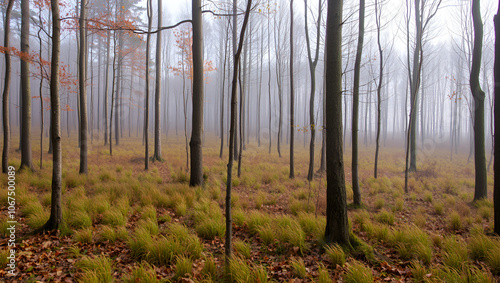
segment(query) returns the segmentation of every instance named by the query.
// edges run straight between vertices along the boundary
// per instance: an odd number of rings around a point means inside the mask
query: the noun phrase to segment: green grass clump
[[[418,261],[416,260],[414,260],[411,265],[411,270],[412,278],[413,278],[415,282],[424,282],[426,278],[426,274],[428,274],[427,268]]]
[[[258,227],[258,231],[257,232],[262,242],[265,246],[267,246],[273,242],[276,237],[274,228],[272,227],[270,223],[265,223],[267,224]]]
[[[209,256],[209,257],[205,259],[205,261],[202,271],[201,269],[201,273],[204,277],[209,278],[213,280],[215,280],[217,276],[217,266],[214,258],[212,257],[214,256]]]
[[[311,201],[303,200],[298,200],[294,199],[290,201],[289,206],[289,210],[292,215],[298,215],[298,213],[303,212],[315,213],[315,204]]]
[[[298,216],[298,220],[300,225],[302,229],[306,235],[312,235],[316,237],[320,236],[320,235],[324,234],[324,228],[326,224],[324,223],[323,218],[316,218],[314,214],[310,213],[299,213]]]
[[[41,227],[46,223],[50,216],[50,214],[48,211],[44,210],[41,211],[33,214],[30,214],[27,218],[27,225],[31,228],[35,230]]]
[[[371,283],[374,281],[371,269],[367,267],[362,263],[358,261],[354,260],[352,263],[348,264],[348,270],[346,274],[345,274],[343,278],[345,283]]]
[[[485,219],[489,219],[490,218],[492,213],[492,209],[491,208],[486,206],[481,206],[483,207],[479,207],[478,211],[478,215],[481,217]]]
[[[250,244],[240,240],[235,240],[233,244],[234,249],[236,252],[238,254],[242,256],[247,259],[251,257],[251,249]]]
[[[487,256],[489,250],[491,250],[494,246],[494,242],[489,238],[486,235],[477,233],[473,234],[471,232],[471,236],[469,239],[468,244],[469,254],[472,260],[485,260]]]
[[[240,283],[245,283],[250,282],[252,277],[251,270],[247,263],[242,259],[238,257],[234,257],[234,258],[230,260],[230,269],[229,267],[230,276],[233,282]]]
[[[9,250],[5,249],[1,249],[0,252],[0,266],[5,267],[9,262],[8,258],[7,258],[10,254]]]
[[[109,171],[105,170],[104,170],[99,173],[98,177],[101,182],[116,181],[116,179]]]
[[[32,201],[25,204],[21,210],[22,214],[26,217],[28,217],[32,215],[33,214],[38,214],[43,213],[44,209],[43,207],[38,200],[34,200],[36,201]]]
[[[298,247],[301,253],[306,249],[305,240],[305,234],[300,225],[295,219],[289,216],[279,216],[274,220],[276,229],[276,233],[277,237],[280,241],[284,243],[288,243],[295,247]]]
[[[357,224],[361,226],[367,221],[370,221],[370,217],[369,213],[365,210],[364,209],[353,213],[353,223]]]
[[[388,211],[384,209],[383,209],[378,213],[376,214],[375,218],[378,222],[387,224],[392,225],[393,225],[395,221],[395,217],[393,213]]]
[[[87,212],[81,210],[77,210],[75,211],[71,211],[68,219],[67,220],[68,225],[73,228],[78,229],[90,227],[92,226],[92,221],[90,217]]]
[[[449,222],[448,225],[451,230],[456,231],[461,229],[463,225],[461,220],[461,216],[455,211],[453,211],[450,215],[448,222]]]
[[[384,207],[385,203],[384,199],[381,198],[377,198],[374,203],[374,205],[376,209],[380,209]]]
[[[256,265],[252,270],[252,281],[250,282],[261,283],[265,283],[269,282],[268,277],[268,273],[265,267],[261,265]]]
[[[232,214],[233,221],[236,225],[241,226],[243,226],[245,222],[246,218],[246,212],[241,209],[235,209],[233,213]]]
[[[444,264],[457,270],[465,270],[468,266],[468,255],[467,246],[460,240],[454,235],[445,238],[443,245],[444,249],[443,260]]]
[[[115,230],[111,227],[107,226],[103,226],[101,231],[99,232],[98,237],[98,241],[101,242],[108,241],[111,243],[115,243],[117,239],[117,236]]]
[[[204,221],[196,225],[195,228],[196,231],[200,237],[210,240],[214,239],[216,236],[220,238],[224,238],[226,228],[225,224],[222,220],[211,218],[206,218]]]
[[[266,213],[259,211],[253,211],[248,214],[247,221],[249,229],[252,234],[256,234],[258,232],[258,228],[263,225],[267,223],[271,223],[271,217]]]
[[[71,172],[71,173],[66,174],[65,181],[67,189],[68,188],[76,188],[85,184],[86,180],[86,176],[75,172]]]
[[[78,268],[81,268],[83,272],[82,277],[82,281],[87,282],[103,282],[101,283],[113,282],[112,269],[113,271],[112,263],[109,258],[104,256],[100,256],[93,258],[86,256],[80,260],[74,265]],[[87,278],[97,279],[97,281],[88,281],[84,279]]]
[[[75,242],[86,243],[91,243],[92,241],[92,229],[88,228],[77,231],[77,232],[74,233],[73,238],[73,239]]]
[[[123,282],[128,283],[144,282],[145,283],[156,283],[160,282],[156,277],[156,273],[154,269],[151,265],[146,262],[142,262],[137,266],[133,268],[130,274],[125,276],[122,279]]]
[[[106,194],[100,194],[91,199],[91,211],[95,213],[101,214],[110,209],[111,207],[110,203]]]
[[[438,215],[443,215],[444,211],[444,204],[441,202],[435,202],[434,205],[434,212]]]
[[[187,214],[187,205],[185,201],[184,200],[179,202],[178,202],[175,207],[175,213],[179,216],[183,216]]]
[[[319,277],[317,282],[320,283],[331,283],[332,281],[328,272],[328,269],[322,264],[320,264],[318,268]]]
[[[192,270],[193,260],[188,257],[181,255],[176,258],[175,269],[175,278],[181,278],[187,275],[187,274],[191,274]]]
[[[486,258],[486,260],[490,268],[492,273],[496,275],[500,273],[500,242],[496,240],[493,246],[488,252]]]
[[[305,264],[302,258],[297,258],[299,259],[292,259],[292,261],[290,263],[294,276],[298,277],[302,279],[306,277],[307,273],[306,269]]]
[[[102,220],[102,224],[116,226],[123,226],[127,223],[127,219],[119,209],[115,207],[114,207],[104,212]]]
[[[393,230],[390,236],[389,235],[389,240],[396,249],[402,258],[407,260],[416,259],[422,260],[426,264],[430,263],[432,256],[431,242],[428,235],[423,231],[419,228],[415,226],[402,226],[401,228]]]
[[[396,199],[396,200],[392,209],[394,213],[395,212],[402,211],[404,207],[404,199],[400,198]]]
[[[157,218],[156,209],[154,206],[150,205],[143,207],[142,212],[141,218],[144,219],[150,219],[155,222],[157,221]]]
[[[325,251],[329,259],[335,267],[337,265],[343,266],[345,264],[346,258],[345,254],[343,250],[339,245],[335,244],[333,245],[329,245],[325,247]]]
[[[137,259],[144,259],[147,254],[150,247],[153,243],[153,240],[149,231],[143,228],[139,228],[134,231],[132,238],[128,241],[128,245],[130,249],[131,255],[132,258]]]
[[[433,201],[433,196],[431,192],[427,192],[424,194],[424,198],[423,198],[425,202],[427,202],[432,203]]]

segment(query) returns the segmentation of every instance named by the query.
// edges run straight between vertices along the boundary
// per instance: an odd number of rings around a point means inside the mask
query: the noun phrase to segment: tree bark
[[[150,93],[149,86],[149,72],[150,50],[150,41],[152,25],[152,0],[148,0],[147,3],[148,32],[146,38],[146,60],[145,89],[145,108],[144,115],[145,113],[144,122],[144,129],[145,151],[145,170],[149,170],[149,136],[148,138],[149,130],[148,132],[149,126],[149,91]]]
[[[360,70],[364,37],[365,4],[365,0],[360,0],[359,17],[359,28],[357,48],[355,60],[354,71],[353,99],[352,112],[352,166],[351,170],[352,174],[353,203],[357,206],[361,206],[361,195],[359,186],[358,163],[358,151],[359,145],[358,141],[359,123],[359,94],[360,74]]]
[[[58,229],[62,224],[63,218],[61,199],[62,191],[62,154],[61,145],[60,110],[59,81],[60,47],[60,25],[59,0],[51,0],[52,20],[53,31],[52,36],[52,53],[51,70],[57,70],[51,72],[50,88],[51,112],[51,136],[53,147],[53,161],[51,195],[51,213],[49,219],[40,230],[40,232]]]
[[[202,140],[203,134],[203,117],[204,89],[203,66],[203,28],[202,21],[201,0],[193,0],[192,5],[193,31],[193,44],[192,48],[193,56],[193,76],[192,115],[192,130],[190,144],[191,167],[190,186],[200,186],[203,182]]]
[[[161,148],[161,86],[162,69],[161,60],[161,38],[161,31],[157,33],[156,52],[156,69],[155,92],[155,140],[153,160],[162,161]],[[158,27],[162,26],[162,1],[158,1]]]
[[[349,229],[347,211],[342,143],[342,52],[341,48],[342,42],[342,12],[343,0],[329,0],[326,27],[326,44],[327,60],[326,81],[327,85],[326,102],[327,111],[326,119],[327,149],[327,195],[326,222],[325,237],[326,243],[336,243],[349,246]]]
[[[377,118],[376,141],[375,159],[374,166],[374,178],[377,178],[378,168],[378,160],[380,144],[381,117],[381,102],[382,104],[381,96],[383,77],[383,65],[384,61],[382,48],[380,40],[381,18],[381,12],[379,11],[378,2],[379,1],[375,0],[375,14],[377,30],[377,44],[380,58],[379,61],[379,81],[377,87]],[[423,134],[423,132],[420,133]]]
[[[88,170],[87,157],[88,153],[87,142],[87,135],[88,133],[87,128],[88,124],[87,109],[87,90],[86,86],[87,52],[87,47],[86,43],[87,39],[86,28],[86,0],[82,0],[81,3],[79,24],[80,26],[80,41],[79,64],[79,87],[80,97],[79,95],[80,103],[80,165],[79,174],[88,174]]]
[[[294,177],[294,118],[294,106],[295,102],[294,89],[294,52],[293,48],[294,44],[293,37],[294,30],[293,29],[294,16],[293,5],[293,0],[290,0],[290,19],[291,17],[290,24],[290,171],[289,178],[293,179]]]
[[[11,72],[11,64],[10,51],[7,49],[5,53],[5,77],[3,95],[2,105],[3,125],[3,140],[2,163],[2,172],[7,174],[8,170],[9,149],[10,139],[10,131],[9,96],[10,92]],[[4,27],[4,46],[9,49],[10,43],[10,21],[14,0],[9,0],[7,6],[5,14]]]
[[[495,36],[494,63],[494,134],[494,166],[493,164],[494,172],[494,232],[498,235],[500,235],[500,135],[496,134],[500,132],[500,2],[499,4],[497,12],[494,18]]]
[[[103,108],[104,114],[104,145],[107,145],[108,141],[108,107],[108,100],[109,92],[108,94],[109,84],[109,72],[110,50],[110,39],[111,41],[110,33],[111,33],[108,29],[107,34],[107,43],[106,50],[107,48],[106,57],[106,62],[105,77],[104,98],[104,104]]]
[[[232,82],[231,101],[231,112],[230,119],[231,121],[229,139],[229,159],[227,167],[228,169],[227,173],[226,194],[226,224],[225,247],[225,263],[226,271],[229,275],[229,269],[232,252],[232,227],[231,204],[232,176],[233,163],[235,154],[231,154],[231,151],[235,148],[236,126],[237,94],[237,86],[238,72],[241,52],[245,31],[248,21],[252,0],[248,0],[242,28],[240,34],[240,38],[238,48],[234,56],[234,66]]]
[[[30,63],[27,58],[21,60],[21,103],[22,107],[21,120],[22,124],[21,129],[21,169],[26,168],[33,171],[31,140],[31,97],[30,74]],[[24,54],[30,54],[29,40],[30,22],[30,17],[29,0],[21,0],[21,52]]]
[[[480,11],[480,0],[472,0],[472,9],[474,29],[474,42],[471,71],[470,76],[470,83],[472,94],[474,101],[474,148],[475,170],[475,184],[474,201],[482,199],[487,197],[487,176],[486,167],[485,146],[484,123],[484,104],[485,94],[480,87],[479,78],[482,54],[483,26]]]

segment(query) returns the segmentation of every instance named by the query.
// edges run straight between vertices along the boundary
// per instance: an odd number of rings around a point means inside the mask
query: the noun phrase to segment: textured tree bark
[[[240,34],[240,38],[238,48],[234,56],[234,64],[231,95],[231,106],[229,144],[229,159],[227,167],[226,199],[225,205],[226,217],[225,253],[225,269],[227,274],[229,275],[229,268],[232,255],[232,227],[231,204],[232,177],[232,173],[234,158],[236,155],[231,154],[231,153],[235,146],[236,128],[236,122],[237,118],[236,114],[237,106],[237,86],[238,72],[241,52],[245,31],[248,21],[252,0],[248,0],[242,28]]]
[[[149,121],[149,73],[150,49],[150,41],[152,25],[152,0],[147,0],[147,5],[148,30],[146,41],[146,60],[145,89],[145,107],[144,116],[145,114],[144,121],[144,130],[145,152],[145,170],[149,169]]]
[[[364,39],[364,30],[365,8],[365,0],[360,0],[359,19],[359,28],[357,48],[355,60],[354,71],[353,99],[352,112],[352,175],[353,203],[357,206],[361,206],[361,197],[359,185],[358,168],[358,151],[359,145],[358,141],[359,123],[359,95],[360,73],[360,68],[362,56],[362,51]]]
[[[87,135],[88,133],[87,128],[88,124],[87,109],[87,90],[86,86],[87,52],[87,47],[86,43],[87,39],[86,30],[86,0],[82,0],[81,3],[79,24],[80,26],[80,41],[79,64],[79,83],[80,115],[80,165],[79,174],[88,174],[88,169],[87,158],[88,154],[87,141]]]
[[[500,135],[496,135],[500,130],[500,59],[500,0],[497,12],[494,18],[495,34],[495,47],[494,52],[495,56],[494,67],[494,140],[494,212],[494,232],[498,235],[500,235]]]
[[[10,88],[11,74],[11,63],[10,52],[7,50],[5,53],[5,77],[3,95],[2,105],[3,125],[3,140],[2,163],[2,172],[7,174],[8,170],[9,146],[10,140],[10,134],[9,99]],[[14,0],[8,0],[7,6],[5,14],[4,27],[4,45],[7,49],[10,45],[10,21]]]
[[[31,140],[31,97],[30,74],[30,63],[26,60],[21,60],[21,103],[22,107],[21,116],[21,124],[22,122],[21,131],[21,169],[26,168],[33,171]],[[29,42],[30,18],[29,0],[21,0],[21,52],[28,55],[30,52]]]
[[[39,231],[40,232],[58,229],[62,223],[63,219],[61,200],[62,190],[62,161],[61,138],[60,111],[59,78],[59,72],[51,72],[50,89],[51,111],[51,137],[53,145],[53,160],[51,196],[51,213],[49,219]],[[60,23],[59,0],[51,0],[52,20],[53,31],[52,36],[52,53],[51,70],[59,70],[60,58]]]
[[[472,64],[470,76],[470,83],[473,99],[474,97],[474,149],[475,171],[475,184],[474,201],[487,197],[487,178],[486,165],[485,146],[484,123],[484,104],[485,94],[480,87],[479,78],[482,53],[483,27],[480,10],[480,0],[472,0],[472,8],[474,31],[474,44],[472,58]]]
[[[193,0],[192,5],[193,31],[193,44],[192,48],[193,58],[193,72],[192,119],[192,130],[190,144],[191,167],[190,186],[199,186],[203,184],[202,138],[203,136],[203,117],[204,89],[203,66],[203,28],[202,21],[201,0]]]
[[[161,148],[161,79],[162,75],[161,54],[161,43],[162,35],[161,37],[161,31],[157,33],[156,52],[156,69],[155,92],[155,139],[153,160],[162,161]],[[158,1],[158,27],[162,26],[162,1]]]
[[[294,45],[293,36],[294,28],[293,30],[294,23],[293,25],[294,17],[293,4],[293,0],[290,0],[290,19],[291,17],[290,24],[290,171],[289,178],[294,179],[294,130],[294,106],[295,102],[294,89],[294,57],[293,59],[294,53],[293,47]]]
[[[104,94],[104,104],[103,108],[104,116],[104,145],[108,145],[108,107],[108,102],[109,90],[108,92],[109,86],[109,77],[110,45],[110,39],[111,41],[110,33],[112,33],[108,29],[107,33],[106,58],[105,81]],[[108,6],[109,8],[109,4],[108,2]]]
[[[329,0],[326,27],[326,50],[327,54],[326,87],[326,101],[327,113],[326,117],[327,173],[327,199],[325,239],[327,243],[336,243],[349,246],[349,230],[347,210],[342,143],[342,54],[341,46],[342,44],[342,12],[343,0]]]

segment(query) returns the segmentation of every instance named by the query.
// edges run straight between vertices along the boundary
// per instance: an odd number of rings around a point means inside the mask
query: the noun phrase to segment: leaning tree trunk
[[[3,122],[3,141],[2,164],[2,172],[7,174],[8,170],[8,158],[9,154],[10,132],[9,102],[10,85],[11,77],[11,63],[10,52],[7,48],[5,55],[5,78],[4,85],[2,106]],[[13,6],[14,0],[9,0],[6,11],[4,23],[4,46],[8,48],[10,44],[10,19]]]
[[[21,60],[21,103],[22,107],[21,122],[21,169],[26,168],[33,170],[32,158],[31,137],[31,98],[30,75],[30,64],[27,58]],[[29,40],[30,18],[29,0],[21,0],[21,52],[24,54],[30,54]]]
[[[327,199],[325,239],[327,243],[336,243],[349,246],[349,226],[348,222],[344,171],[342,143],[342,53],[341,47],[342,45],[342,12],[343,0],[328,0],[328,6],[326,36],[327,67],[326,74],[327,91],[326,98],[326,104],[327,110],[326,115],[327,185]]]
[[[41,232],[58,229],[62,224],[63,218],[61,199],[62,197],[62,161],[61,138],[60,115],[59,77],[59,71],[51,71],[50,89],[51,111],[51,136],[53,147],[53,161],[51,203],[51,213],[49,219],[40,230]],[[60,25],[59,4],[59,0],[51,0],[52,20],[53,31],[52,36],[52,55],[51,70],[59,70],[60,58]]]
[[[294,106],[295,102],[294,89],[294,60],[293,45],[294,47],[293,34],[294,30],[293,29],[294,24],[293,23],[294,16],[293,5],[293,0],[290,0],[290,19],[291,17],[290,24],[290,171],[289,178],[294,179]]]
[[[487,197],[487,175],[486,168],[485,145],[484,122],[484,103],[485,95],[480,86],[479,77],[482,53],[483,27],[480,11],[480,0],[472,0],[472,9],[474,29],[474,43],[472,59],[472,64],[470,76],[470,83],[473,99],[474,97],[474,148],[475,170],[475,186],[474,201]]]
[[[201,0],[193,0],[192,4],[193,32],[193,44],[192,48],[193,58],[193,75],[192,112],[192,130],[190,144],[191,169],[190,182],[190,186],[200,186],[203,182],[202,150],[203,122],[204,85],[203,70],[203,30],[202,21]]]
[[[157,32],[156,57],[156,69],[155,92],[155,139],[153,160],[162,161],[161,148],[161,100],[161,79],[162,75],[161,58],[161,31]],[[162,1],[158,1],[158,27],[162,27]]]
[[[352,109],[352,169],[351,167],[352,175],[353,203],[358,206],[361,206],[361,195],[359,186],[358,167],[358,149],[359,115],[359,96],[360,70],[362,55],[362,51],[364,39],[364,29],[365,7],[365,0],[360,0],[359,19],[359,25],[358,42],[354,68],[353,102]]]
[[[229,269],[232,252],[232,227],[231,204],[232,177],[232,173],[234,158],[236,155],[231,153],[235,146],[236,128],[237,94],[237,86],[238,72],[241,52],[245,31],[248,21],[252,0],[248,0],[247,6],[242,27],[240,34],[240,38],[237,51],[235,52],[234,61],[234,65],[232,82],[231,101],[231,106],[229,144],[229,159],[227,167],[228,169],[227,173],[226,194],[226,225],[225,248],[225,262],[226,272],[229,273]]]
[[[500,126],[500,4],[499,2],[498,11],[494,18],[495,34],[495,45],[494,78],[494,134],[494,180],[494,232],[498,235],[500,235],[500,136],[495,135],[500,131],[496,131]]]
[[[87,142],[87,98],[86,79],[87,49],[86,43],[87,39],[86,30],[86,24],[85,20],[86,14],[86,0],[81,0],[80,18],[79,22],[80,28],[80,36],[79,69],[80,112],[80,165],[79,174],[88,174],[88,170],[87,157],[88,153]]]

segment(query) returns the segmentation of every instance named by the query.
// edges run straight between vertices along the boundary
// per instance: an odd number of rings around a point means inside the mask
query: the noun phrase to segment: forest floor
[[[253,141],[243,153],[241,176],[233,177],[233,233],[235,257],[228,269],[234,282],[373,282],[490,282],[499,278],[493,275],[500,273],[500,239],[491,236],[493,223],[492,188],[492,167],[488,175],[488,199],[472,204],[474,185],[474,165],[464,152],[450,157],[449,148],[419,150],[418,172],[410,174],[409,193],[404,194],[404,149],[401,145],[381,147],[378,178],[373,178],[374,147],[361,147],[359,165],[362,208],[350,207],[348,212],[354,246],[353,250],[324,246],[326,180],[324,174],[317,174],[312,182],[307,182],[308,150],[300,144],[296,150],[295,179],[289,179],[289,148],[285,144],[281,150],[283,156],[279,158],[275,146],[268,154],[268,145],[258,146]],[[224,212],[227,151],[219,158],[219,144],[214,138],[204,146],[204,187],[189,188],[184,138],[163,140],[163,162],[150,163],[150,171],[144,171],[144,149],[139,138],[126,138],[117,146],[113,146],[113,156],[109,156],[109,148],[96,141],[89,146],[89,175],[78,175],[79,153],[75,139],[65,139],[63,143],[63,205],[64,225],[59,233],[32,235],[33,230],[43,225],[50,215],[51,189],[51,155],[44,153],[43,169],[39,169],[39,148],[33,151],[35,172],[16,172],[16,276],[8,274],[8,219],[7,176],[1,175],[0,214],[0,280],[11,282],[224,282]],[[347,202],[352,203],[350,148],[346,148],[345,160]],[[20,162],[20,153],[12,149],[10,163],[18,169]],[[316,165],[318,169],[320,146],[317,146]]]

